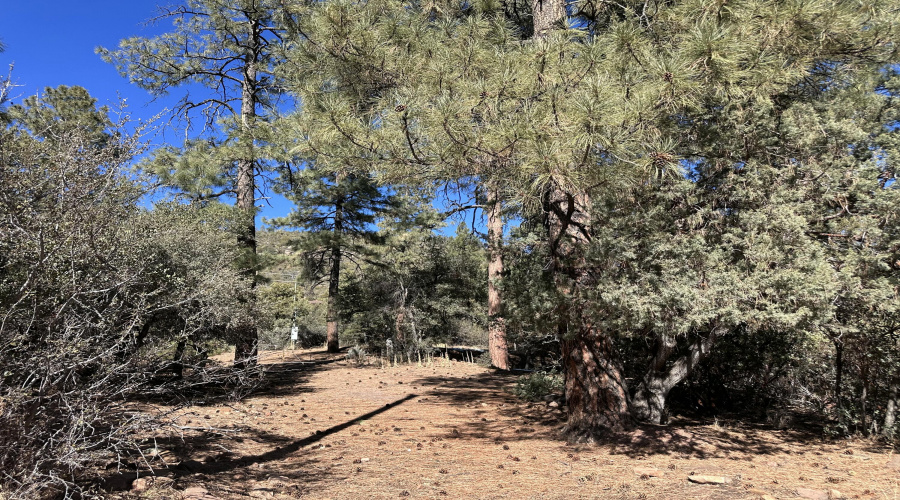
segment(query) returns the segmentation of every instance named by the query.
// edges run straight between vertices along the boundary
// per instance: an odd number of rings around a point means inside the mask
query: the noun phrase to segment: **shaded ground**
[[[168,479],[135,483],[139,491],[107,493],[110,498],[230,499],[247,498],[564,498],[709,499],[797,497],[798,488],[838,491],[850,498],[900,499],[900,462],[887,450],[874,447],[868,442],[826,442],[800,433],[722,422],[675,422],[667,427],[644,427],[613,443],[592,447],[569,446],[558,438],[565,415],[543,403],[523,403],[507,392],[515,379],[471,364],[437,359],[423,366],[357,367],[339,356],[317,351],[297,351],[293,354],[265,353],[269,381],[265,389],[239,403],[197,406],[177,411],[173,422],[182,428],[179,433],[158,437],[147,452],[158,473]],[[730,481],[723,485],[695,485],[687,479],[700,475],[721,476]]]

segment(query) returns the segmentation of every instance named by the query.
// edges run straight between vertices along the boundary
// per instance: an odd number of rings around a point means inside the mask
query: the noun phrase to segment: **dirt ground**
[[[900,499],[900,457],[870,441],[827,441],[803,433],[724,421],[697,422],[677,419],[668,427],[643,427],[614,442],[595,446],[569,446],[558,436],[565,419],[561,410],[546,403],[525,403],[509,393],[516,377],[497,373],[474,364],[438,359],[420,365],[358,367],[343,357],[318,351],[266,352],[263,357],[271,384],[239,403],[202,404],[176,410],[172,417],[183,433],[158,437],[146,452],[159,477],[119,478],[132,490],[106,493],[109,498],[158,498],[199,500],[261,498],[513,498],[556,499],[589,498],[653,499],[828,498]],[[695,484],[696,480],[726,481],[722,484]]]

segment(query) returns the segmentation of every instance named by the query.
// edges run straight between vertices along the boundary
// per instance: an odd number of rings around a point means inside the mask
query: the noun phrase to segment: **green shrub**
[[[513,392],[517,397],[531,401],[536,401],[541,399],[546,396],[563,390],[563,379],[561,375],[554,370],[547,372],[536,372],[519,377],[516,382]]]

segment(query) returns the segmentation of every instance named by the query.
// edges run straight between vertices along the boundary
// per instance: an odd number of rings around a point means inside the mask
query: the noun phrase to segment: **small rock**
[[[831,500],[836,500],[845,498],[843,494],[838,490],[834,489],[830,489],[828,492],[829,498]]]
[[[824,490],[813,489],[809,488],[797,488],[796,492],[799,497],[811,500],[829,500],[829,493]]]
[[[183,493],[183,497],[185,500],[201,498],[206,497],[209,491],[202,487],[190,487],[185,489]]]
[[[132,483],[131,490],[137,492],[147,491],[153,483],[151,478],[143,477],[137,479]]]
[[[153,486],[168,486],[174,483],[175,481],[172,477],[159,476],[155,476],[151,479],[153,479]]]
[[[727,478],[723,476],[716,476],[696,475],[691,476],[687,476],[689,481],[697,484],[724,484],[727,482]]]
[[[368,458],[360,458],[361,462],[366,463],[364,462],[368,462],[371,460]]]
[[[559,407],[559,403],[555,401],[552,401],[548,403],[548,406],[551,408],[557,408]]]
[[[658,469],[651,467],[635,467],[633,470],[636,475],[641,476],[645,475],[649,477],[660,477],[661,473]]]
[[[278,486],[291,486],[292,482],[288,477],[284,476],[272,476],[267,478],[266,482]]]
[[[248,493],[251,498],[274,498],[276,493],[273,489],[265,488],[255,488],[251,490]]]

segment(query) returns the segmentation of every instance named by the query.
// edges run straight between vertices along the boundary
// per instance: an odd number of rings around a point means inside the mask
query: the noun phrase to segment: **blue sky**
[[[132,36],[151,37],[169,30],[170,25],[167,20],[155,25],[145,23],[157,14],[157,5],[171,3],[164,0],[91,0],[85,1],[37,0],[8,0],[0,10],[0,38],[6,49],[0,56],[0,70],[5,77],[9,63],[14,65],[12,79],[17,86],[12,93],[14,102],[47,88],[62,85],[85,87],[100,104],[116,108],[121,98],[127,103],[127,110],[134,120],[148,120],[176,102],[180,96],[176,91],[168,98],[155,101],[147,92],[131,84],[117,73],[113,66],[102,61],[94,51],[97,46],[115,48],[121,39]],[[290,203],[281,197],[273,196],[269,203],[260,200],[261,217],[275,217],[285,215],[290,211]],[[156,145],[167,141],[178,142],[180,134],[171,132],[157,134],[149,139]]]

